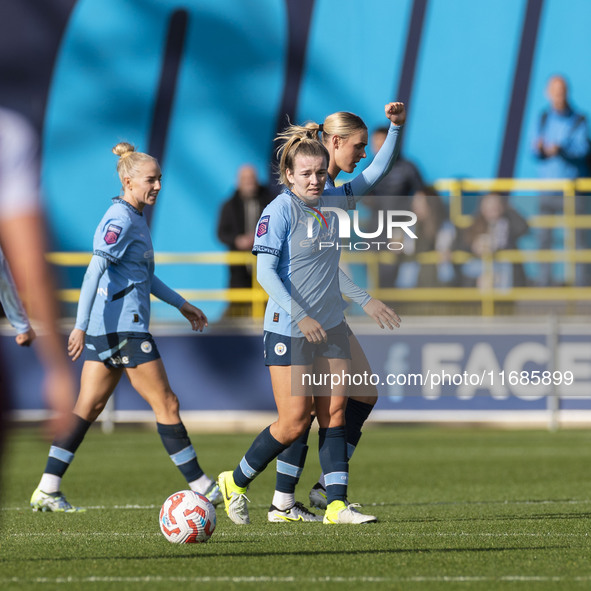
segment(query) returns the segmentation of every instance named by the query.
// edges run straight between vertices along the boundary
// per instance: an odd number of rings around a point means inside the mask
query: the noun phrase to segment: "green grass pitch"
[[[274,485],[274,464],[255,481],[250,491],[251,526],[235,526],[218,507],[217,528],[208,544],[172,545],[159,533],[158,507],[170,493],[185,488],[183,479],[165,454],[155,430],[120,428],[110,435],[91,429],[64,482],[64,491],[72,502],[89,508],[82,514],[33,514],[27,503],[43,469],[48,448],[38,429],[16,429],[9,434],[4,460],[0,547],[0,588],[57,590],[264,589],[446,589],[587,589],[591,587],[591,431],[571,430],[558,432],[391,426],[367,428],[351,464],[350,500],[366,504],[365,510],[378,516],[380,523],[362,526],[326,526],[322,524],[271,524],[265,520]],[[209,435],[191,434],[203,468],[211,475],[234,467],[254,437],[249,434]],[[296,496],[307,503],[307,493],[318,475],[317,436],[311,433],[308,463]]]

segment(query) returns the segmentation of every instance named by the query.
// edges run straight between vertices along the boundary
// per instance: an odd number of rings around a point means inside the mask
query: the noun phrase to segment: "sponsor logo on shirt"
[[[121,233],[122,229],[121,227],[114,224],[110,224],[107,229],[104,239],[107,244],[111,245],[116,243]]]
[[[280,314],[277,312],[275,312],[273,316],[273,322],[277,323],[278,321],[279,323]]]
[[[257,237],[261,237],[267,233],[269,226],[269,221],[270,217],[271,216],[267,215],[261,218],[258,225],[256,235],[257,233]]]

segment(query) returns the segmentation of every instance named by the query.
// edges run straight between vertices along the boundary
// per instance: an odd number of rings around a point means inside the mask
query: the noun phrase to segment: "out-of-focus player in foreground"
[[[19,299],[16,293],[7,296],[5,289],[13,291],[6,265],[6,261],[11,267],[15,282],[20,292],[26,294],[29,312],[37,327],[38,336],[34,345],[43,367],[43,392],[45,401],[52,412],[48,425],[50,434],[54,436],[64,432],[71,425],[71,415],[75,394],[74,379],[58,327],[59,313],[54,293],[54,283],[45,255],[47,248],[47,236],[44,216],[40,200],[39,173],[39,144],[37,135],[27,120],[15,112],[0,108],[0,243],[7,260],[1,256],[2,278],[3,283],[3,304],[10,319],[14,307],[20,309],[22,325],[15,325],[18,333],[16,341],[19,345],[29,345],[35,337],[35,333],[26,320],[26,315],[16,301],[10,302],[5,297]],[[6,408],[8,395],[2,382],[5,373],[0,368],[0,423],[2,422],[1,410]],[[0,424],[0,438],[5,430]]]
[[[4,310],[6,317],[17,333],[15,340],[18,346],[30,346],[33,342],[36,336],[19,295],[9,266],[1,247],[0,250],[0,302]]]
[[[150,308],[150,294],[175,307],[188,319],[194,331],[201,331],[208,324],[204,313],[167,286],[154,275],[154,253],[150,232],[143,213],[145,206],[154,204],[161,188],[161,171],[157,160],[148,154],[137,152],[131,144],[119,143],[112,151],[119,157],[117,168],[123,188],[123,197],[114,199],[95,231],[92,257],[82,285],[75,327],[69,336],[68,351],[75,362],[85,350],[79,397],[74,408],[74,427],[66,434],[55,439],[50,449],[47,464],[38,486],[31,498],[31,506],[38,511],[76,512],[80,509],[71,505],[60,490],[61,481],[88,429],[102,411],[124,372],[134,388],[150,405],[155,413],[158,431],[167,452],[186,480],[191,489],[203,494],[214,504],[222,502],[217,484],[204,473],[197,460],[196,454],[179,414],[179,400],[170,387],[165,369],[154,340],[149,332]]]

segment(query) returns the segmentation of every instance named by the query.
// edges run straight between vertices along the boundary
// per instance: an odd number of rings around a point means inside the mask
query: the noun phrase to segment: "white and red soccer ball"
[[[160,529],[168,541],[172,543],[199,543],[206,542],[214,532],[216,525],[216,515],[214,506],[204,495],[190,490],[183,490],[170,495],[163,504],[159,516]]]

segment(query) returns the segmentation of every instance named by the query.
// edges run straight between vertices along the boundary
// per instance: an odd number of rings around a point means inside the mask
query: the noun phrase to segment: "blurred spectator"
[[[409,210],[412,196],[418,191],[423,189],[425,185],[417,166],[400,154],[394,163],[391,170],[363,201],[368,205],[378,210],[383,209],[394,209]],[[387,137],[388,127],[379,127],[374,130],[371,136],[371,150],[376,155]],[[381,197],[387,198],[382,203]]]
[[[65,340],[60,336],[58,306],[54,294],[53,280],[45,256],[47,246],[45,222],[39,199],[39,175],[38,142],[36,135],[27,121],[15,113],[0,108],[0,244],[11,267],[16,285],[26,295],[31,317],[39,323],[35,347],[44,369],[44,396],[49,406],[55,413],[50,424],[53,436],[67,429],[73,417],[72,413],[75,391],[73,376],[66,353]],[[2,407],[6,408],[8,392],[4,391],[2,379],[5,374],[0,368],[0,423]],[[0,437],[4,431],[0,425]]]
[[[250,165],[244,165],[239,169],[236,189],[232,196],[223,204],[220,214],[217,233],[219,240],[226,245],[233,251],[250,252],[253,246],[255,228],[263,209],[271,201],[271,196],[267,188],[261,185],[258,180],[256,169]],[[252,288],[252,265],[231,265],[230,270],[230,288]],[[226,315],[235,316],[246,316],[251,314],[251,304],[247,303],[236,302],[229,305]]]
[[[424,189],[424,183],[418,168],[410,161],[405,159],[401,153],[394,163],[391,170],[379,184],[364,198],[363,203],[369,210],[369,218],[366,228],[371,231],[378,228],[380,211],[395,210],[410,210],[412,196],[418,191]],[[396,262],[395,255],[392,255],[392,263],[379,263],[379,287],[393,287],[396,282],[399,266]],[[388,131],[388,127],[377,127],[371,135],[371,150],[376,155],[386,138]],[[374,239],[377,241],[387,241],[385,234]]]
[[[403,243],[404,247],[403,252],[404,257],[401,262],[397,282],[397,287],[429,287],[452,286],[457,285],[457,272],[451,262],[451,252],[456,236],[456,229],[448,218],[447,206],[435,190],[426,186],[424,190],[417,191],[412,198],[410,208],[417,216],[417,221],[413,231],[418,238],[412,239],[404,234]],[[435,252],[437,256],[437,261],[432,263],[421,263],[415,259],[417,254]]]
[[[533,152],[538,161],[539,177],[546,179],[572,179],[589,176],[590,172],[588,165],[590,150],[586,117],[573,109],[568,100],[568,86],[564,77],[557,75],[550,78],[546,91],[550,106],[541,113],[533,146]],[[545,215],[561,215],[563,211],[564,196],[560,193],[547,192],[540,195],[540,214]],[[541,228],[539,235],[539,248],[548,251],[553,245],[553,228]],[[538,283],[542,286],[552,285],[552,264],[543,262],[540,266]],[[589,281],[588,265],[578,264],[576,268],[576,276],[575,281],[577,285],[587,285]],[[586,248],[585,230],[576,230],[575,235],[576,249]],[[584,196],[577,196],[575,206],[577,213],[585,213]]]
[[[498,251],[517,249],[518,239],[529,231],[529,227],[526,221],[515,209],[510,206],[506,197],[496,193],[492,193],[481,197],[478,212],[472,224],[462,233],[458,247],[470,252],[478,258],[467,263],[463,266],[462,271],[468,285],[475,285],[484,289],[518,287],[526,285],[524,269],[522,263],[494,262],[492,269],[492,277],[484,265],[482,259]]]

